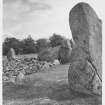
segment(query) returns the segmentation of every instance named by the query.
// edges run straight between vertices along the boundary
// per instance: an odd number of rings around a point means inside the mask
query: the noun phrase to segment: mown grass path
[[[43,72],[33,74],[28,76],[29,79],[30,77],[30,81],[25,84],[26,85],[21,86],[15,85],[11,83],[7,83],[3,84],[3,104],[6,105],[101,105],[101,97],[96,98],[92,97],[75,97],[75,98],[71,100],[72,93],[71,95],[69,90],[68,83],[68,70],[69,66],[68,64],[66,65],[59,65],[55,67],[49,68],[51,69]]]

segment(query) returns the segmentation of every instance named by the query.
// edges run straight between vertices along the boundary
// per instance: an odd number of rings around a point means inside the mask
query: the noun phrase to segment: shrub
[[[58,52],[60,47],[59,46],[57,47],[52,48],[52,47],[44,49],[38,54],[38,60],[43,61],[52,62],[56,59],[58,59]]]

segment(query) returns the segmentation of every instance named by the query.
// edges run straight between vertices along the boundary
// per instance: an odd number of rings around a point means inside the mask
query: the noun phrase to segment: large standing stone
[[[94,87],[96,90],[95,84],[92,83],[95,83],[94,80],[95,82],[97,77],[99,82],[96,82],[100,84],[100,80],[99,78],[100,77],[103,77],[101,76],[102,72],[102,28],[101,21],[98,17],[93,9],[86,3],[79,3],[70,11],[69,18],[69,22],[72,34],[73,39],[75,43],[75,47],[72,50],[70,61],[71,64],[69,70],[68,76],[70,88],[75,91],[87,93],[91,94],[90,90],[94,91]],[[97,91],[101,91],[99,90],[99,86],[97,86],[97,88],[96,92],[95,90],[94,92],[98,93]],[[99,75],[99,77],[98,77],[96,75],[98,74],[95,72],[96,68]],[[94,67],[95,65],[95,69]],[[93,85],[95,86],[92,86]]]
[[[13,48],[10,48],[10,49],[7,54],[7,58],[10,62],[12,59],[15,59],[15,52]]]
[[[58,55],[58,59],[62,65],[63,64],[68,63],[70,60],[71,52],[72,50],[70,40],[67,40],[65,39],[62,44],[59,50]]]

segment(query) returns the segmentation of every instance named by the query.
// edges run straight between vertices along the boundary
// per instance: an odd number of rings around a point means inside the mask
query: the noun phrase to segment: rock
[[[10,79],[9,82],[12,82],[14,85],[16,82],[16,76],[12,76],[8,79]]]
[[[53,65],[59,65],[60,63],[58,59],[55,59],[53,63]]]
[[[70,40],[71,47],[72,49],[75,45],[75,43],[73,39]]]
[[[98,72],[99,76],[98,79],[101,83],[101,81],[99,77],[103,78],[102,77],[102,40],[102,28],[101,21],[98,17],[93,9],[86,3],[80,2],[82,3],[78,3],[75,7],[74,6],[70,12],[69,17],[69,22],[72,34],[73,39],[75,43],[75,48],[74,45],[71,53],[70,62],[71,64],[69,69],[68,78],[70,89],[72,89],[75,91],[84,93],[89,94],[93,93],[91,92],[98,93],[94,89],[98,88],[97,84],[94,84],[94,81],[96,81],[96,76]],[[96,70],[97,68],[97,72],[95,72]]]
[[[93,82],[93,86],[94,86],[92,90],[94,93],[101,95],[102,93],[102,83],[100,83],[100,82],[97,75],[96,74],[94,81]]]
[[[46,70],[49,68],[49,64],[47,62],[43,64],[41,68],[41,71]]]
[[[12,59],[15,59],[15,52],[13,48],[10,48],[10,49],[7,54],[7,58],[10,62]]]
[[[22,57],[20,58],[16,57],[15,59],[11,59],[11,61],[9,61],[6,59],[7,62],[3,61],[3,75],[7,76],[9,78],[11,78],[11,81],[17,84],[19,83],[20,84],[24,82],[25,81],[24,77],[23,79],[21,78],[26,76],[24,75],[29,75],[34,73],[47,70],[51,70],[52,69],[48,69],[53,66],[54,66],[53,63],[54,62],[39,61],[32,58],[33,57],[27,58]],[[59,60],[58,62],[55,60],[56,61],[55,64],[55,65],[59,63]],[[5,78],[3,79],[4,81],[7,79],[5,79],[7,77],[2,77]],[[23,74],[20,73],[22,72]],[[17,78],[14,78],[15,77]]]
[[[68,63],[70,59],[72,48],[71,49],[71,44],[69,40],[64,40],[59,50],[58,55],[58,59],[62,65],[63,64]]]
[[[15,81],[16,84],[21,85],[23,84],[25,79],[24,70],[20,71],[19,72],[19,73],[16,78]]]

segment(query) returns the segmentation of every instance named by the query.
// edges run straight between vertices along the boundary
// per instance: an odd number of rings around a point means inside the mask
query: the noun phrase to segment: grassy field
[[[77,97],[79,96],[74,96],[74,98],[72,98],[73,94],[69,91],[68,82],[68,70],[69,66],[68,64],[66,65],[58,65],[49,69],[52,69],[47,71],[41,72],[39,74],[39,72],[28,76],[27,78],[31,78],[30,79],[26,84],[21,86],[15,85],[11,83],[4,83],[3,86],[3,105],[101,105],[101,97],[92,97],[86,96]]]

